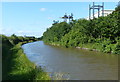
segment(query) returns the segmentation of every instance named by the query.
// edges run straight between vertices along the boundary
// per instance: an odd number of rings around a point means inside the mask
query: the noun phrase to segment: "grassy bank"
[[[110,44],[109,42],[105,43],[107,42],[103,43],[105,42],[97,43],[88,43],[80,44],[76,46],[72,46],[68,44],[66,45],[64,45],[60,42],[50,42],[45,44],[56,46],[64,47],[68,48],[72,48],[83,49],[91,51],[97,51],[106,53],[117,54],[119,55],[120,53],[120,42],[118,42],[115,44]]]
[[[40,68],[42,67],[36,67],[36,65],[29,60],[24,53],[21,47],[22,43],[23,44],[28,42],[21,41],[23,42],[20,41],[16,42],[16,43],[12,39],[9,39],[12,37],[7,37],[3,35],[2,35],[1,39],[2,37],[2,80],[49,80],[50,78],[46,72],[43,72],[45,71]],[[29,43],[29,40],[28,41]]]
[[[91,51],[99,51],[107,53],[118,54],[120,54],[120,43],[119,42],[115,44],[111,44],[97,43],[91,43],[83,44],[79,44],[79,47],[82,48],[86,48]]]

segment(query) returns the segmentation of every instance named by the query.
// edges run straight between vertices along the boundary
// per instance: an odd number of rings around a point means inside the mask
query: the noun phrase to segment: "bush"
[[[119,54],[120,56],[120,44],[119,41],[116,45],[115,43],[112,53],[117,54]]]

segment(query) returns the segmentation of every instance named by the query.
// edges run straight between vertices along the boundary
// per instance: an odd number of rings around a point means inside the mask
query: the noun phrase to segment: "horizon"
[[[92,2],[2,2],[2,28],[0,30],[1,33],[7,35],[5,36],[9,36],[13,34],[14,34],[18,36],[30,36],[41,37],[42,35],[46,30],[48,28],[52,25],[54,19],[55,20],[59,20],[61,23],[63,20],[59,18],[62,17],[66,12],[69,16],[72,12],[74,16],[74,19],[87,18],[88,16],[88,8],[90,3],[92,6]],[[115,9],[118,3],[119,2],[104,2],[104,8],[105,10],[110,9]],[[101,2],[94,2],[97,4],[101,4]]]

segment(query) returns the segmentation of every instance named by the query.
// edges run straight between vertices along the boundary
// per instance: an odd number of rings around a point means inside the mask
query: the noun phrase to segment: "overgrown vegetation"
[[[45,33],[44,31],[43,37],[43,41],[46,43],[68,47],[72,47],[89,48],[91,50],[95,50],[105,52],[107,53],[120,54],[120,6],[118,7],[117,7],[113,13],[105,17],[101,17],[92,19],[93,20],[88,20],[84,19],[74,20],[68,24],[69,23],[64,22],[56,23],[51,26]]]
[[[21,47],[22,44],[29,42],[36,41],[37,39],[33,37],[23,37],[19,36],[19,37],[13,34],[12,36],[8,37],[4,35],[0,35],[0,37],[2,40],[2,44],[0,44],[0,45],[2,48],[2,78],[3,82],[5,80],[49,80],[50,78],[45,71],[40,68],[42,67],[36,67],[36,65],[28,60],[28,59],[24,53]]]

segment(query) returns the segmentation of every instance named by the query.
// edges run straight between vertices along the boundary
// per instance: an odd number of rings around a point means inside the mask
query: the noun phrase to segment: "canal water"
[[[48,73],[52,79],[61,79],[78,80],[118,80],[118,57],[117,55],[107,54],[99,52],[84,50],[72,48],[65,48],[53,46],[47,45],[42,41],[36,41],[38,42],[28,43],[23,45],[22,47],[24,51],[25,55],[26,54],[30,61],[34,62],[37,66],[41,66],[47,73],[48,71]]]

